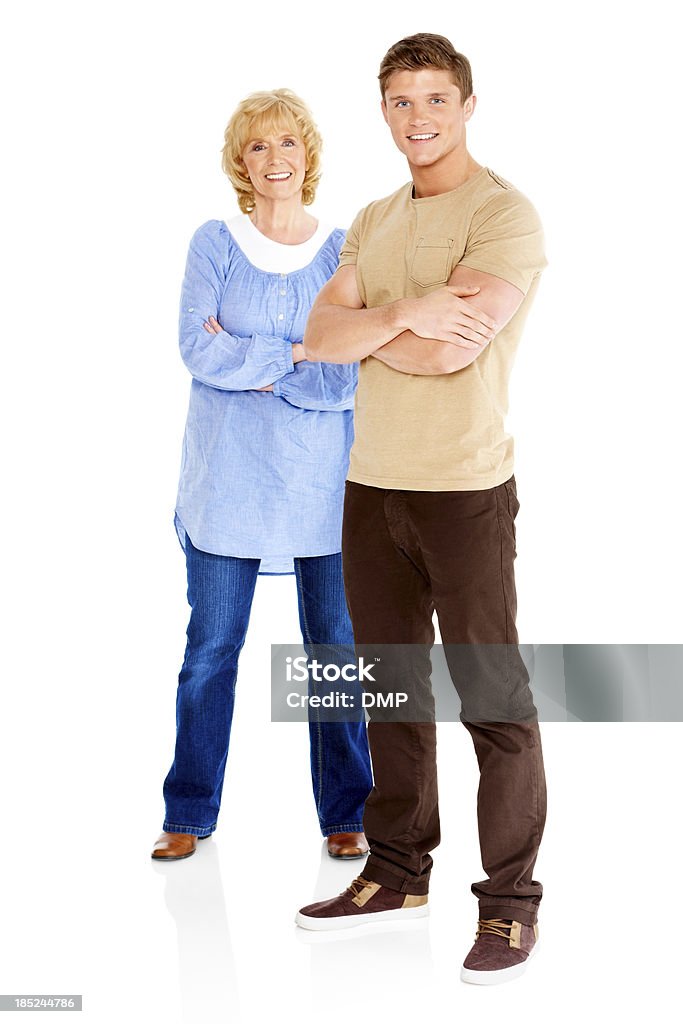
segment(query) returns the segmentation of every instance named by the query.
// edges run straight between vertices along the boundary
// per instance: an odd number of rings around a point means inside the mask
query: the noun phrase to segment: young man
[[[446,646],[451,675],[461,697],[463,721],[473,739],[481,773],[478,800],[480,845],[487,879],[471,886],[480,903],[477,938],[463,965],[462,980],[483,984],[507,981],[523,971],[535,944],[542,886],[531,877],[545,821],[545,781],[537,718],[517,644],[514,572],[516,499],[512,441],[504,429],[509,374],[522,329],[545,262],[541,224],[533,207],[512,185],[472,159],[466,148],[466,124],[475,109],[470,64],[444,37],[421,33],[394,44],[383,59],[379,73],[383,113],[397,147],[407,157],[412,182],[361,211],[349,231],[336,274],[322,289],[308,320],[304,342],[307,359],[343,363],[361,360],[355,415],[355,435],[345,496],[343,546],[345,584],[356,644],[432,644],[435,609],[444,645],[470,645],[472,672],[458,672],[454,646]],[[362,875],[341,896],[303,908],[295,919],[303,928],[324,929],[425,915],[432,851],[439,843],[434,723],[370,722],[369,735],[375,780],[363,821],[371,852]],[[429,686],[428,673],[420,673],[415,686]]]

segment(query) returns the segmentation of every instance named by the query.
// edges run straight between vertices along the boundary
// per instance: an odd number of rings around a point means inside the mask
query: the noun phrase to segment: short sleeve
[[[490,274],[507,281],[526,294],[533,280],[546,267],[543,230],[537,211],[526,197],[515,190],[503,190],[491,200],[483,205],[473,216],[464,254],[458,265]]]
[[[360,238],[361,232],[360,227],[363,211],[361,211],[356,217],[353,222],[347,233],[339,255],[339,267],[349,265],[351,266],[356,265],[357,261],[360,244]]]

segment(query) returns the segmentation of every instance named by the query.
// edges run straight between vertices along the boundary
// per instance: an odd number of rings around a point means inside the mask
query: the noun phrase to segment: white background
[[[3,838],[0,847],[0,992],[84,994],[84,1020],[176,1021],[287,1018],[384,1017],[407,1022],[657,1015],[673,998],[682,944],[677,908],[680,725],[546,725],[544,732],[550,805],[537,876],[545,885],[539,956],[521,981],[490,991],[462,986],[456,975],[474,934],[476,907],[468,885],[480,877],[475,820],[476,767],[468,736],[455,724],[439,733],[443,842],[436,855],[430,925],[410,931],[352,936],[307,946],[291,924],[298,905],[342,890],[357,868],[321,860],[307,766],[307,727],[269,723],[269,644],[298,641],[293,578],[260,580],[239,678],[236,718],[219,830],[190,860],[159,868],[148,857],[162,821],[161,784],[172,754],[175,688],[186,624],[184,563],[171,523],[189,381],[176,350],[177,305],[187,243],[198,224],[237,212],[219,162],[223,128],[237,101],[254,89],[289,86],[309,101],[325,139],[324,174],[314,212],[344,227],[364,204],[399,187],[407,173],[379,113],[378,63],[390,44],[415,30],[445,33],[472,61],[478,105],[468,131],[470,152],[527,193],[544,219],[549,264],[528,323],[513,378],[511,426],[517,445],[519,626],[522,641],[538,643],[681,643],[679,241],[679,56],[669,3],[358,3],[138,3],[27,3],[5,16],[0,57],[4,105],[3,272],[3,712],[0,727]]]

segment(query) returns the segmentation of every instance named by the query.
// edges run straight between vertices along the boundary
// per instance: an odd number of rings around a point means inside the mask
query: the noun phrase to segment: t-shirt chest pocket
[[[420,236],[417,241],[411,264],[410,275],[411,280],[423,288],[446,283],[450,275],[451,257],[454,242],[453,238],[429,236]]]

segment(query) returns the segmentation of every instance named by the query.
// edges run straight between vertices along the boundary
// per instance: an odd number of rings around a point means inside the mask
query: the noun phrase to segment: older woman
[[[305,644],[353,644],[344,594],[340,554],[343,489],[351,440],[356,367],[308,363],[301,343],[306,319],[317,292],[335,271],[344,233],[319,222],[304,209],[313,201],[320,174],[321,139],[305,104],[287,89],[252,94],[239,105],[225,131],[223,167],[237,194],[241,215],[202,224],[191,240],[181,298],[179,347],[192,379],[175,520],[178,535],[186,555],[190,614],[184,663],[178,680],[176,756],[164,784],[166,814],[162,833],[151,854],[157,860],[177,860],[193,854],[198,840],[215,831],[228,751],[239,653],[244,643],[257,576],[295,573],[301,629]],[[362,831],[363,804],[372,784],[364,722],[310,722],[312,785],[321,829],[331,856],[360,857],[368,850]]]

